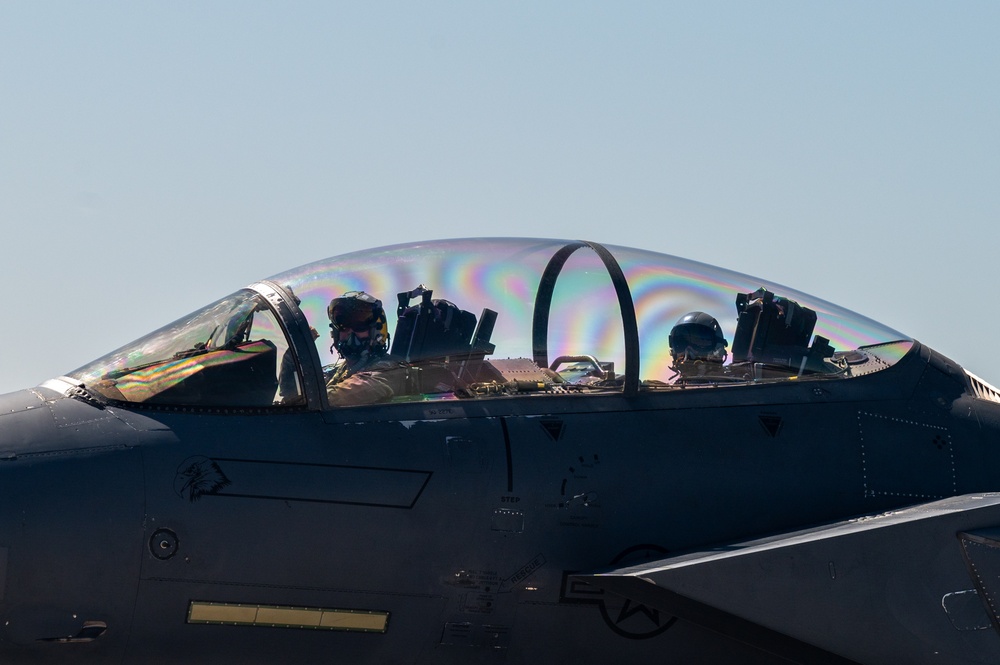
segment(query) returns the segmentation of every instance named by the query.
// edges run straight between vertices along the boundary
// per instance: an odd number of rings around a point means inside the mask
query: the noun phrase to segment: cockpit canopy
[[[197,407],[330,407],[325,398],[340,359],[331,344],[328,305],[346,292],[364,292],[380,300],[385,311],[392,367],[401,377],[386,400],[501,399],[519,395],[585,396],[612,392],[669,391],[682,388],[764,384],[793,379],[845,379],[889,367],[910,349],[912,340],[872,320],[790,288],[709,265],[644,250],[573,241],[505,238],[450,240],[390,246],[333,257],[282,273],[221,299],[69,374],[92,392],[112,401]],[[728,348],[713,360],[691,353],[677,359],[670,352],[671,331],[686,315],[700,313],[716,321]]]

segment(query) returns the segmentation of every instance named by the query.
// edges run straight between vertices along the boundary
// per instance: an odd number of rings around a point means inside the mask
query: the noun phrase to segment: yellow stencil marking
[[[296,628],[386,633],[389,612],[379,611],[320,608],[209,602],[205,601],[190,601],[187,622],[191,624],[248,625],[264,627]]]

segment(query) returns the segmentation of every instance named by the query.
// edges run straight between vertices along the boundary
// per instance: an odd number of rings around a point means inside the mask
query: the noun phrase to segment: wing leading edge
[[[1000,663],[1000,494],[977,494],[949,498],[887,513],[705,551],[689,553],[637,566],[574,576],[578,580],[690,621],[795,663],[874,663]]]

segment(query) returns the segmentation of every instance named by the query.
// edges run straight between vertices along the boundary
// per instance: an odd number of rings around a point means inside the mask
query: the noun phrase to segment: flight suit
[[[396,395],[407,393],[408,368],[405,364],[385,356],[368,357],[352,367],[346,361],[338,364],[327,383],[327,393],[330,406],[346,406],[387,402]]]

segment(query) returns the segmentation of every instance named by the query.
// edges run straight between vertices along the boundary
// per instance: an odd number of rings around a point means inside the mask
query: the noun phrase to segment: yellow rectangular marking
[[[319,627],[322,610],[316,609],[299,609],[284,607],[264,607],[259,608],[256,624],[267,624],[298,627]]]
[[[236,604],[224,604],[193,601],[190,606],[188,622],[201,623],[224,623],[251,624],[255,623],[258,607],[254,606],[247,606]]]
[[[245,604],[239,603],[221,603],[205,601],[190,601],[187,623],[230,625],[249,625],[261,627],[317,629],[385,633],[387,628],[389,612],[383,611],[358,610]]]
[[[358,630],[380,632],[385,632],[387,626],[388,612],[361,612],[330,610],[325,610],[322,616],[321,626],[325,628],[344,630]]]

